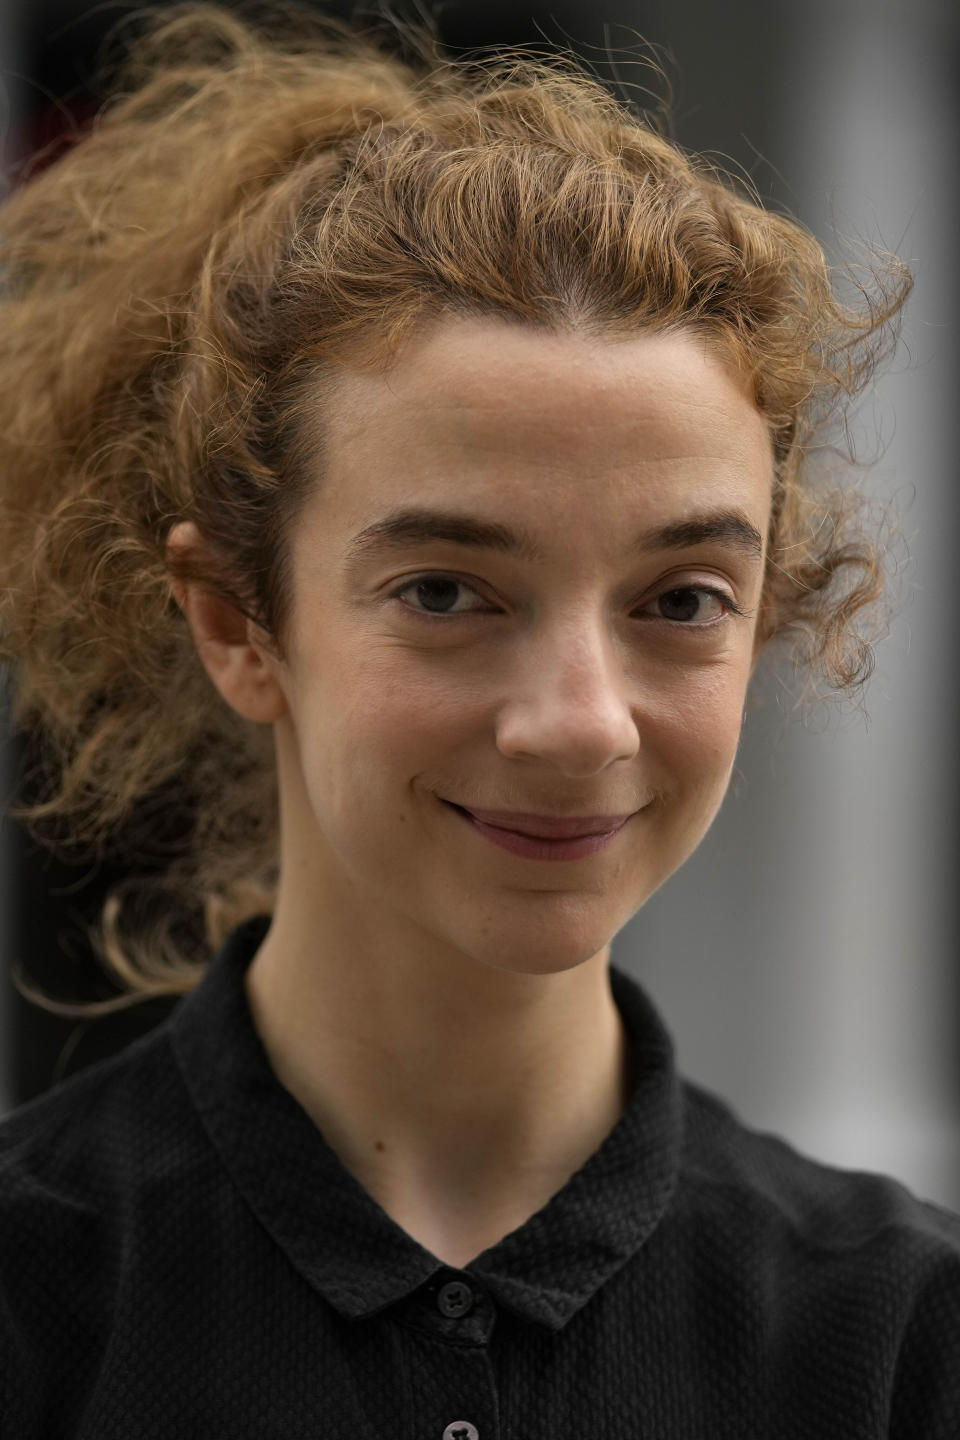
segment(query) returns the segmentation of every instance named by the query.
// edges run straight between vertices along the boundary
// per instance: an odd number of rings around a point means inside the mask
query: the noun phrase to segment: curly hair
[[[41,798],[9,811],[49,848],[65,823],[73,846],[99,856],[121,831],[136,855],[157,822],[158,796],[175,794],[186,823],[167,853],[159,914],[122,924],[140,877],[111,888],[90,936],[98,958],[125,993],[100,1005],[47,1007],[81,1014],[190,990],[230,929],[255,912],[272,912],[278,886],[279,807],[272,728],[242,720],[212,686],[172,592],[171,577],[199,581],[261,627],[282,657],[291,601],[288,536],[323,460],[322,416],[343,367],[387,367],[420,322],[443,315],[498,316],[541,328],[615,338],[649,329],[692,328],[749,377],[774,445],[775,489],[757,645],[787,642],[792,664],[837,694],[857,692],[873,668],[872,642],[863,628],[884,594],[885,549],[856,489],[823,469],[824,437],[891,351],[912,277],[897,256],[874,253],[852,304],[841,303],[822,246],[795,220],[764,207],[751,188],[670,140],[666,121],[614,96],[570,55],[511,51],[471,61],[444,57],[428,27],[407,30],[417,54],[389,53],[355,25],[288,8],[270,23],[194,3],[136,11],[141,26],[90,129],[48,168],[24,175],[0,212],[0,658],[10,669],[13,726],[42,740]],[[195,522],[210,553],[167,561],[166,536],[180,519]]]

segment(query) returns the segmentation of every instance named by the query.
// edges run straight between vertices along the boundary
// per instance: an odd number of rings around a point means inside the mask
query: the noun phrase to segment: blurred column
[[[957,594],[951,557],[959,527],[953,468],[958,299],[952,250],[958,217],[956,55],[956,10],[945,3],[886,4],[871,0],[818,0],[777,11],[783,32],[775,49],[730,10],[731,43],[746,52],[773,109],[744,125],[742,139],[766,152],[755,173],[762,194],[775,195],[832,250],[860,241],[886,246],[909,260],[916,279],[896,360],[861,404],[853,429],[859,459],[883,452],[865,482],[869,494],[895,498],[912,564],[897,583],[910,599],[879,649],[863,712],[792,714],[789,693],[759,672],[755,695],[765,703],[748,718],[731,792],[701,848],[624,930],[614,950],[658,999],[676,1037],[682,1071],[728,1098],[747,1122],[781,1134],[816,1159],[893,1174],[922,1196],[960,1209],[960,969],[956,904],[958,778],[955,739],[960,648],[956,643]],[[712,105],[735,129],[742,111],[737,87],[727,86],[721,30],[709,54],[695,11],[714,27],[718,17],[695,0],[678,0],[681,15],[665,10],[657,40],[673,40],[688,100],[704,136],[713,127]]]
[[[899,359],[862,404],[853,435],[858,452],[869,458],[879,422],[884,453],[872,473],[872,491],[895,500],[911,559],[904,592],[912,597],[878,652],[878,669],[866,699],[869,724],[857,720],[826,746],[817,735],[796,737],[790,777],[799,805],[807,797],[805,860],[812,905],[805,927],[806,972],[819,1000],[813,1015],[821,1061],[792,1105],[791,1127],[826,1155],[911,1176],[921,1190],[960,1204],[960,1117],[957,1106],[959,969],[955,896],[958,859],[956,738],[958,687],[956,551],[959,511],[955,477],[958,295],[954,239],[960,214],[956,145],[960,130],[956,86],[957,7],[935,1],[819,0],[794,9],[793,78],[783,91],[784,132],[798,141],[787,162],[800,216],[827,245],[868,242],[895,250],[910,262],[917,286],[908,302]]]

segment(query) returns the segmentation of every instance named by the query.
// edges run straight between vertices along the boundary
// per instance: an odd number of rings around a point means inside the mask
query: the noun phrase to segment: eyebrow
[[[477,549],[485,549],[515,556],[530,563],[542,563],[545,557],[527,530],[457,512],[414,507],[395,510],[361,530],[352,540],[347,551],[347,567],[353,568],[370,554],[379,550],[408,548],[431,541],[444,541]],[[759,559],[763,552],[763,536],[741,509],[730,509],[700,513],[636,534],[632,548],[640,553],[689,548],[708,541]]]

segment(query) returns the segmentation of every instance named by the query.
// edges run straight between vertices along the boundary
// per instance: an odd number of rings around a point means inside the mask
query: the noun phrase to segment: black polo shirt
[[[247,1007],[242,977],[270,922],[261,915],[234,930],[197,988],[149,1035],[16,1111],[0,1123],[0,1434],[4,1440],[327,1440],[598,1440],[875,1440],[957,1440],[960,1435],[960,1218],[883,1177],[819,1165],[772,1136],[751,1131],[717,1098],[676,1076],[671,1040],[641,986],[612,964],[611,985],[639,1062],[636,1088],[625,1113],[589,1160],[537,1214],[459,1271],[446,1266],[403,1231],[356,1181],[272,1071]]]

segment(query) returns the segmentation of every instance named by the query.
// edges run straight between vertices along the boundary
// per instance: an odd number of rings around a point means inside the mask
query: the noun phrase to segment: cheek
[[[649,717],[651,727],[661,738],[672,759],[699,777],[710,777],[731,766],[739,744],[744,698],[744,686],[740,676],[728,672],[702,677],[701,683],[676,688],[663,696],[655,714]]]
[[[402,653],[363,663],[356,657],[343,659],[338,686],[313,698],[317,755],[323,755],[324,784],[338,815],[349,815],[364,799],[393,800],[412,778],[433,766],[470,728],[469,717],[476,714],[477,691],[448,680],[439,684],[437,677],[420,676]]]
[[[384,754],[433,749],[456,730],[463,729],[471,715],[476,715],[481,699],[480,686],[459,682],[448,676],[427,675],[416,668],[399,664],[393,667],[382,666],[361,672],[351,681],[349,699],[340,710],[346,734],[365,735],[371,745]]]
[[[744,702],[744,685],[739,672],[723,670],[688,678],[687,683],[668,688],[659,696],[656,723],[669,727],[679,743],[688,743],[693,753],[701,753],[705,757],[726,755],[739,739]]]

